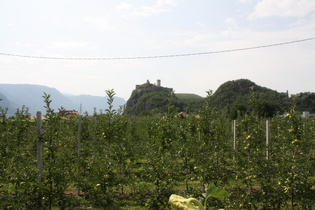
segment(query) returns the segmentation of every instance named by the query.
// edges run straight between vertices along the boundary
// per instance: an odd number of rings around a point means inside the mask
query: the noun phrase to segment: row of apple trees
[[[6,119],[6,110],[1,108],[0,134],[0,209],[7,209],[86,208],[98,208],[140,206],[147,209],[159,209],[167,207],[170,194],[177,194],[187,197],[194,197],[202,200],[202,196],[211,185],[227,190],[231,194],[223,199],[213,198],[207,200],[212,207],[231,209],[265,209],[296,208],[311,209],[315,202],[315,122],[314,118],[301,118],[293,106],[287,115],[266,120],[261,118],[255,112],[238,118],[234,123],[224,114],[217,112],[206,104],[198,118],[194,116],[177,116],[171,105],[171,95],[168,115],[140,117],[121,115],[112,107],[114,91],[107,91],[109,108],[101,114],[87,115],[68,119],[62,118],[61,110],[52,110],[50,95],[43,95],[46,106],[45,120],[30,120],[27,108],[23,107],[17,110],[15,119]]]

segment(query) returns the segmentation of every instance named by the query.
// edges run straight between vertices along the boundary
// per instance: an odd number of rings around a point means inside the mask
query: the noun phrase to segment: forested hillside
[[[315,93],[307,92],[289,96],[288,92],[280,92],[264,87],[258,85],[247,79],[240,79],[238,80],[228,81],[224,83],[213,93],[210,90],[209,101],[209,105],[216,110],[228,114],[229,117],[233,118],[237,118],[238,115],[241,115],[255,111],[260,117],[271,117],[276,114],[281,114],[287,112],[289,108],[292,104],[296,104],[297,110],[301,112],[304,111],[315,112]],[[175,94],[171,97],[171,89],[156,88],[151,84],[143,84],[143,85],[134,90],[126,105],[125,114],[133,115],[148,114],[167,113],[169,105],[177,112],[186,112],[192,114],[196,114],[201,112],[204,106],[205,98],[192,94]]]
[[[281,113],[287,111],[290,104],[289,97],[287,93],[280,93],[274,90],[264,87],[262,87],[249,80],[245,79],[241,79],[237,80],[229,81],[221,85],[213,95],[210,103],[211,105],[219,110],[228,112],[234,119],[238,113],[242,113],[254,111],[254,110],[260,112],[260,115],[264,115],[270,117],[277,112]]]

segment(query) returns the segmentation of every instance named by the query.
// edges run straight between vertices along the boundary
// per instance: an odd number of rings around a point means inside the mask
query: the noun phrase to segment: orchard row
[[[283,118],[262,119],[253,114],[239,117],[234,123],[224,115],[205,107],[199,118],[193,116],[179,117],[171,113],[164,116],[136,117],[117,114],[111,105],[104,113],[92,117],[84,116],[67,119],[62,118],[60,112],[50,108],[51,101],[49,95],[44,95],[47,112],[44,120],[30,121],[28,111],[24,107],[16,112],[16,118],[12,120],[5,117],[5,110],[1,109],[2,113],[0,132],[0,209],[65,208],[128,208],[135,206],[152,209],[166,208],[169,196],[175,194],[190,197],[200,198],[209,186],[217,186],[231,193],[228,197],[221,199],[209,198],[207,206],[230,209],[268,209],[293,208],[297,207],[306,209],[314,207],[315,197],[315,120],[311,118],[301,118],[294,108]],[[108,103],[112,103],[111,96]]]

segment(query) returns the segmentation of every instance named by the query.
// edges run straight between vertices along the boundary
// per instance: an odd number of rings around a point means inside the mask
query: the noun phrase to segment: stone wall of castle
[[[142,85],[136,85],[136,91],[139,93],[145,90],[154,90],[159,89],[167,91],[173,91],[173,88],[162,87],[161,84],[161,80],[157,80],[157,84],[155,85],[156,84],[151,84],[148,79],[147,82]]]

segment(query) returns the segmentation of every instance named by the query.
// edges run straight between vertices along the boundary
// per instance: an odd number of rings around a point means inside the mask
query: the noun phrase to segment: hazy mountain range
[[[45,105],[43,95],[44,97],[44,93],[50,94],[51,103],[51,107],[57,111],[61,106],[67,110],[75,110],[82,113],[88,112],[88,114],[92,115],[95,109],[98,114],[101,109],[104,113],[104,110],[108,108],[107,100],[107,96],[101,97],[102,96],[80,95],[75,95],[63,94],[56,89],[45,86],[40,85],[20,84],[0,84],[0,99],[2,99],[0,102],[0,107],[4,108],[8,108],[8,115],[14,115],[14,114],[18,108],[21,109],[23,105],[28,108],[29,108],[29,112],[33,115],[35,115],[37,111],[41,111],[44,115],[46,112]],[[113,104],[115,109],[120,109],[118,108],[127,102],[122,98],[115,96]]]

